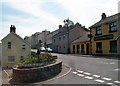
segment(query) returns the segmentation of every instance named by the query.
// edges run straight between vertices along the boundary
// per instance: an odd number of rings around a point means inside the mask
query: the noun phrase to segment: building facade
[[[45,30],[41,32],[37,32],[31,36],[31,48],[35,49],[33,48],[37,49],[39,47],[37,47],[39,43],[40,39],[42,43],[41,44],[42,47],[45,47],[46,45],[46,39],[47,35],[51,32],[46,30]]]
[[[89,32],[87,30],[86,34],[82,35],[82,36],[75,40],[71,43],[71,48],[70,46],[71,50],[70,48],[72,54],[88,54],[86,55],[90,54],[90,38],[88,38],[88,36]]]
[[[25,58],[29,57],[31,54],[31,46],[28,44],[30,43],[28,43],[24,40],[18,35],[15,33],[15,29],[16,29],[14,25],[11,25],[10,29],[10,33],[2,39],[2,67],[11,67],[17,62],[24,59]]]
[[[87,29],[86,29],[82,27],[77,23],[73,26],[67,27],[62,26],[64,27],[61,26],[63,25],[59,25],[58,34],[54,35],[52,39],[53,39],[53,51],[59,53],[70,53],[70,45],[73,41],[77,39],[84,34],[85,34]]]
[[[94,55],[105,55],[116,56],[120,56],[120,13],[107,17],[106,16],[105,12],[104,14],[103,12],[101,20],[90,27],[91,37],[92,48],[91,48],[93,56]]]
[[[25,36],[24,40],[27,42],[31,45],[31,36]]]
[[[54,30],[56,31],[53,31],[48,34],[47,33],[46,40],[46,46],[52,49],[53,44],[52,41],[52,37],[59,32],[57,31],[59,30]]]

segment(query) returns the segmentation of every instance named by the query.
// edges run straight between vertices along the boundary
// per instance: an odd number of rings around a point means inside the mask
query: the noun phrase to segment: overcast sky
[[[0,40],[4,37],[9,33],[9,28],[12,24],[16,26],[16,33],[22,37],[23,39],[25,35],[26,36],[30,36],[36,32],[40,32],[46,29],[46,30],[53,31],[57,29],[58,29],[58,25],[63,25],[63,20],[68,18],[74,22],[74,23],[78,22],[84,26],[88,28],[89,27],[100,20],[101,18],[101,14],[104,12],[109,16],[113,15],[117,13],[118,13],[118,4],[119,0],[0,0]]]

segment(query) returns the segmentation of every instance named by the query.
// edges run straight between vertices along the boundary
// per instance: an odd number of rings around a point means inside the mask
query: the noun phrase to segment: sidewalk
[[[67,55],[78,56],[82,57],[86,57],[90,58],[88,57],[93,58],[98,58],[105,59],[109,59],[120,60],[120,57],[116,56],[112,56],[100,55],[88,55],[76,54],[69,54]]]

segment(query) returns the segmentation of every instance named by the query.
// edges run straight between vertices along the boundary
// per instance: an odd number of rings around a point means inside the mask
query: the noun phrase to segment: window
[[[114,41],[110,41],[110,52],[113,53],[117,53],[117,41],[115,39]]]
[[[96,53],[102,53],[102,42],[98,42],[97,44],[96,42]]]
[[[65,35],[64,34],[63,39],[65,39]]]
[[[15,61],[15,60],[14,56],[8,56],[8,62],[10,63],[14,63]]]
[[[8,48],[11,49],[11,42],[8,42]]]
[[[61,37],[59,37],[59,40],[61,40]]]
[[[25,44],[23,44],[22,47],[22,49],[25,49]]]
[[[55,44],[55,39],[53,39],[53,40]]]
[[[96,28],[96,35],[101,35],[102,34],[102,30],[100,25],[99,27]]]
[[[24,60],[23,55],[22,57],[21,55],[20,60]]]
[[[111,22],[109,25],[110,31],[108,32],[113,32],[117,31],[117,26],[116,22]]]

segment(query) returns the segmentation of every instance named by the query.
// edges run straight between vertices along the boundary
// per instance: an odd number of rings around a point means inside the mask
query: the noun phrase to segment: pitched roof
[[[72,42],[73,43],[79,43],[91,40],[88,38],[88,36],[89,32],[81,36],[77,39]]]
[[[24,42],[29,46],[32,46],[28,43],[18,35],[16,33],[12,32],[10,33],[1,40],[2,41],[5,39],[11,34],[15,35],[17,37]]]
[[[109,23],[118,19],[120,19],[120,13],[117,13],[117,14],[107,17],[106,18],[101,20],[94,24],[95,25],[90,26],[90,28],[93,28],[98,26],[102,24]]]

